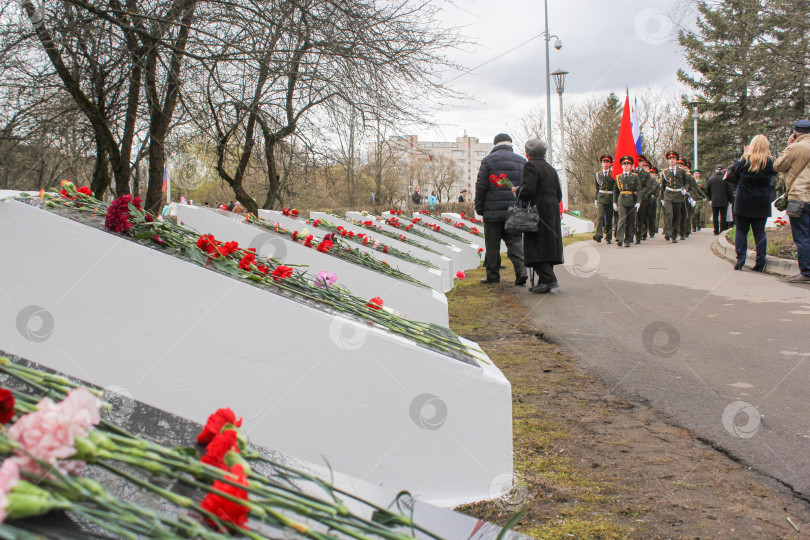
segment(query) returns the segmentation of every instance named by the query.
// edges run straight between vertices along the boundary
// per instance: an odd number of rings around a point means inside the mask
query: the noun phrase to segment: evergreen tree
[[[795,120],[807,117],[810,98],[810,3],[805,0],[730,0],[723,2],[698,2],[697,31],[681,31],[679,40],[691,71],[679,70],[678,78],[695,91],[701,115],[698,122],[700,163],[708,165],[727,164],[740,156],[743,148],[755,134],[763,133],[770,138],[774,153],[781,149]],[[692,148],[693,119],[691,114],[684,120],[684,148]]]
[[[677,77],[696,92],[702,114],[699,137],[699,151],[703,163],[729,163],[741,154],[742,148],[753,135],[761,131],[757,97],[763,63],[761,41],[766,24],[761,17],[761,2],[754,0],[732,0],[721,3],[698,2],[697,32],[680,31],[679,42],[684,49],[686,61],[694,73],[680,69]],[[684,120],[684,148],[692,148],[692,114]]]

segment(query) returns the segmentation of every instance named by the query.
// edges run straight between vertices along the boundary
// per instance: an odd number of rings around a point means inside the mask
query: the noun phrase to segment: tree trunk
[[[97,150],[94,170],[91,179],[91,189],[96,198],[102,200],[104,194],[110,186],[111,180],[109,169],[109,161],[102,141],[96,136],[96,146]]]

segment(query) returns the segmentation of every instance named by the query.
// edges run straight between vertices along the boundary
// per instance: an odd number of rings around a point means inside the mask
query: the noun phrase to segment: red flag
[[[623,172],[620,162],[621,157],[628,155],[634,158],[633,168],[638,165],[638,159],[635,142],[633,137],[630,113],[629,92],[625,101],[617,144],[614,156],[614,162],[612,172],[614,178],[619,174]]]

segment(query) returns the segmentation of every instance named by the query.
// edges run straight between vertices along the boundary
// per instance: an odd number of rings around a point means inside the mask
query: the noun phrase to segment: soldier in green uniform
[[[677,237],[681,227],[681,217],[684,212],[683,208],[687,191],[688,183],[686,176],[683,170],[677,167],[678,156],[677,152],[671,151],[666,154],[669,167],[661,171],[661,194],[665,217],[664,234],[667,241],[671,239],[673,243],[677,243]]]
[[[616,184],[614,188],[614,210],[618,211],[619,219],[616,234],[617,245],[628,247],[632,244],[635,232],[635,213],[639,206],[638,197],[640,189],[640,181],[639,176],[631,171],[634,163],[633,156],[623,156],[620,160],[623,172],[616,177]]]
[[[600,161],[602,166],[602,171],[595,174],[595,195],[594,204],[597,209],[597,227],[593,239],[600,243],[604,235],[606,238],[606,243],[610,245],[614,229],[613,225],[614,219],[614,215],[613,194],[615,185],[615,181],[611,174],[613,159],[610,154],[605,154],[600,157]]]
[[[706,184],[702,177],[700,169],[694,169],[691,174],[695,180],[696,184],[695,199],[696,203],[694,208],[691,226],[692,232],[697,232],[701,230],[703,226],[705,218],[704,212],[706,196],[705,187],[706,189]]]
[[[679,232],[681,241],[688,237],[691,231],[691,222],[694,205],[694,185],[696,185],[693,178],[689,172],[688,161],[684,159],[678,159],[677,164],[682,171],[683,169],[687,181],[685,197],[682,216],[681,227]]]
[[[639,207],[636,214],[636,223],[635,232],[636,244],[640,244],[641,240],[645,240],[647,236],[648,225],[646,219],[650,205],[649,194],[656,190],[657,186],[652,179],[650,173],[650,165],[647,159],[642,153],[638,155],[639,166],[637,171],[640,181],[640,189],[638,195],[638,199]]]
[[[647,212],[644,219],[647,229],[643,233],[643,240],[647,236],[654,238],[658,230],[658,202],[660,199],[660,184],[659,171],[648,162],[644,169],[649,168],[651,184],[652,188],[648,195],[648,200],[649,204],[647,208]]]

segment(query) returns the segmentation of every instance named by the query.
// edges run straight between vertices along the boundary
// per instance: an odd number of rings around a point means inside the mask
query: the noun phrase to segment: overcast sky
[[[446,77],[452,87],[475,97],[477,101],[465,100],[452,109],[439,111],[435,119],[446,126],[438,130],[411,128],[408,132],[417,134],[421,140],[452,140],[466,132],[484,142],[491,141],[495,134],[507,130],[539,103],[545,104],[545,42],[542,36],[520,45],[544,31],[544,6],[542,0],[457,0],[456,6],[441,3],[444,18],[451,25],[458,25],[474,44],[472,51],[451,53],[451,58],[470,69],[492,61],[468,74],[449,72]],[[675,75],[682,62],[675,34],[684,23],[691,27],[693,17],[676,14],[676,0],[548,0],[550,34],[559,36],[564,45],[558,52],[550,43],[550,70],[563,69],[570,72],[566,80],[564,98],[566,104],[582,96],[615,92],[621,96],[628,85],[631,97],[648,87],[656,90],[680,88]],[[555,119],[559,117],[558,98],[552,78],[552,113]]]

